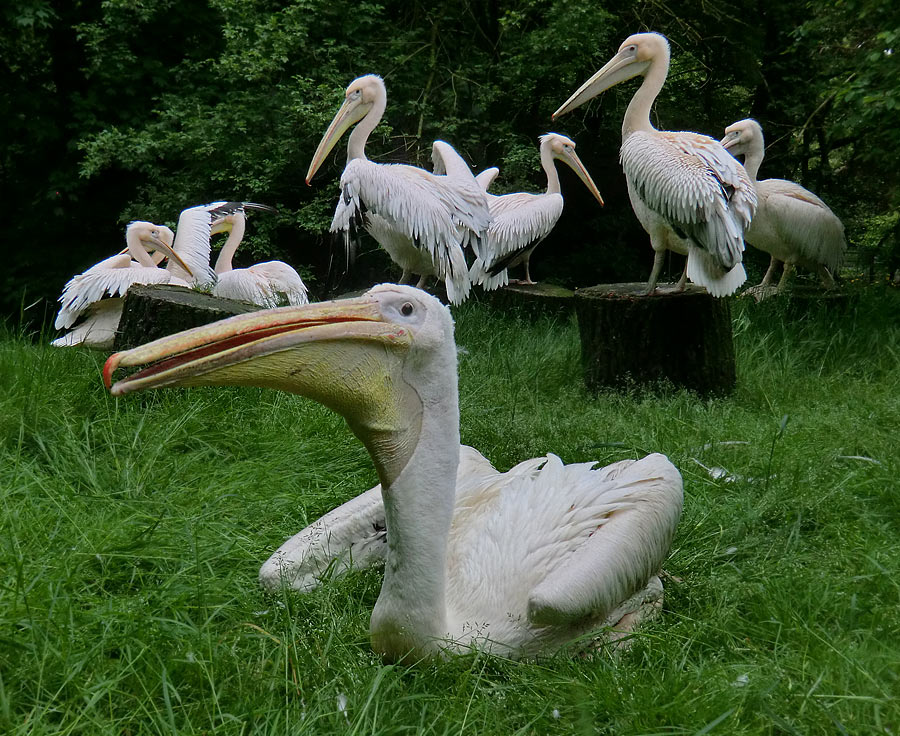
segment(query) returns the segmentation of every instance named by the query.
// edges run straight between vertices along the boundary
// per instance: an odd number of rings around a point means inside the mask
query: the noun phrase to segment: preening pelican
[[[123,298],[128,288],[133,284],[169,283],[175,280],[171,272],[158,267],[148,251],[153,250],[177,263],[185,274],[192,278],[191,270],[173,249],[174,234],[170,228],[143,221],[136,221],[129,224],[126,230],[126,248],[124,252],[103,260],[67,282],[59,299],[61,306],[54,324],[57,329],[70,330],[52,342],[53,346],[64,347],[82,344],[100,348],[111,348],[122,312]]]
[[[331,227],[332,232],[344,231],[346,238],[361,223],[403,269],[404,280],[412,273],[427,275],[433,273],[445,283],[451,303],[463,302],[469,292],[469,279],[463,249],[470,240],[479,238],[491,221],[485,195],[469,170],[458,166],[459,157],[449,144],[436,142],[435,154],[442,157],[448,175],[433,174],[420,168],[401,164],[376,164],[365,157],[365,143],[381,118],[386,106],[386,91],[382,79],[375,75],[366,75],[353,81],[346,90],[344,101],[317,148],[305,179],[308,183],[342,135],[356,123],[348,141],[347,163],[341,178],[341,194]]]
[[[291,306],[309,302],[307,288],[295,269],[282,261],[269,261],[256,264],[247,268],[232,269],[232,258],[243,237],[246,226],[245,208],[275,210],[266,206],[243,203],[241,207],[234,212],[218,219],[212,223],[211,230],[213,234],[224,232],[229,233],[216,261],[215,269],[218,279],[212,290],[216,296],[247,301],[268,308],[279,306],[283,298]]]
[[[566,466],[554,455],[528,460],[501,474],[476,450],[460,446],[456,355],[451,314],[433,297],[413,287],[384,284],[357,298],[270,310],[231,318],[112,355],[103,369],[104,381],[114,395],[163,386],[252,385],[281,389],[311,398],[342,414],[371,454],[381,484],[327,515],[283,545],[264,565],[260,574],[265,587],[314,588],[318,576],[336,558],[358,565],[383,556],[386,576],[369,624],[372,647],[388,660],[434,656],[443,651],[466,651],[471,644],[506,656],[528,656],[552,650],[606,624],[628,627],[662,591],[657,574],[667,554],[683,504],[680,473],[662,454],[594,469],[592,462]],[[116,370],[125,367],[141,369],[111,386]]]
[[[840,220],[820,198],[795,182],[779,179],[758,180],[758,171],[764,157],[764,138],[761,126],[754,119],[745,119],[728,126],[721,144],[735,156],[745,155],[744,168],[756,188],[758,207],[751,224],[744,236],[746,242],[771,255],[770,265],[759,287],[766,288],[770,283],[780,261],[785,266],[777,289],[782,290],[796,264],[817,271],[824,288],[833,288],[834,282],[831,272],[840,267],[846,250],[844,228]]]
[[[618,53],[575,92],[554,114],[554,118],[577,107],[614,85],[641,74],[645,78],[628,106],[623,120],[620,158],[626,177],[630,199],[636,216],[650,237],[655,256],[647,293],[654,291],[667,249],[687,255],[687,265],[678,285],[682,289],[687,278],[705,287],[714,297],[732,294],[747,278],[742,263],[743,233],[749,225],[756,206],[755,190],[742,166],[714,139],[697,133],[658,131],[650,123],[650,109],[668,74],[670,54],[668,40],[657,32],[631,35],[620,47]]]
[[[559,160],[570,166],[603,206],[603,199],[586,169],[575,152],[575,142],[565,136],[555,133],[548,133],[540,137],[540,153],[541,165],[547,177],[547,191],[539,194],[522,192],[497,196],[487,194],[492,221],[479,246],[478,255],[470,271],[471,280],[489,291],[508,284],[507,269],[523,263],[525,272],[524,284],[533,284],[530,274],[529,261],[534,249],[546,238],[562,214],[563,204],[558,173],[554,161]],[[495,175],[490,168],[478,175],[477,181],[490,185]]]

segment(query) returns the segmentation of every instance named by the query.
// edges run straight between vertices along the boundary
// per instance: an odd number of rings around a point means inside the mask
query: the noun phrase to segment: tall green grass
[[[264,595],[256,583],[257,568],[284,539],[332,507],[377,482],[367,456],[337,415],[298,397],[251,389],[177,389],[117,399],[106,394],[99,377],[104,356],[80,350],[55,350],[13,332],[0,339],[0,733],[7,734],[836,734],[896,734],[900,729],[900,508],[896,481],[900,466],[900,293],[862,293],[850,308],[798,316],[780,306],[734,304],[739,386],[730,398],[702,399],[680,390],[589,395],[581,384],[577,327],[571,319],[526,321],[470,303],[457,311],[463,441],[479,448],[502,470],[527,457],[553,451],[568,462],[596,459],[604,463],[657,450],[668,454],[685,476],[685,511],[666,569],[666,608],[622,656],[559,657],[516,663],[475,653],[414,669],[383,666],[367,646],[368,617],[381,585],[376,570],[333,579],[311,594]]]

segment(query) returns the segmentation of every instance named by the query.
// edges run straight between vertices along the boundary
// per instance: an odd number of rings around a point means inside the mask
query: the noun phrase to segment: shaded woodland
[[[608,204],[602,210],[568,170],[562,173],[566,209],[558,227],[533,258],[534,278],[572,286],[646,278],[653,255],[631,210],[618,160],[621,117],[635,84],[623,84],[555,124],[549,116],[569,94],[609,58],[628,34],[648,29],[665,33],[672,43],[672,69],[654,112],[659,127],[699,131],[720,138],[727,124],[752,115],[766,132],[767,154],[760,176],[792,178],[821,195],[844,221],[855,261],[882,275],[900,267],[900,187],[897,172],[896,128],[900,114],[900,6],[890,1],[780,3],[768,0],[680,3],[555,0],[447,0],[439,3],[239,0],[108,0],[102,3],[23,0],[5,7],[0,35],[0,57],[3,61],[0,180],[6,211],[7,264],[0,275],[0,313],[38,323],[55,310],[54,301],[68,277],[122,247],[124,224],[138,218],[173,225],[181,208],[219,199],[253,200],[278,207],[278,215],[253,217],[237,266],[274,255],[298,267],[318,299],[327,295],[333,250],[328,230],[343,162],[343,144],[308,188],[303,181],[312,152],[354,76],[380,73],[388,86],[388,109],[367,150],[372,159],[429,166],[431,142],[438,137],[451,142],[477,170],[496,164],[502,171],[493,191],[540,190],[545,183],[538,162],[537,136],[553,129],[572,137]],[[361,285],[396,276],[387,257],[368,239],[351,276]],[[748,249],[749,271],[761,270],[769,256]]]

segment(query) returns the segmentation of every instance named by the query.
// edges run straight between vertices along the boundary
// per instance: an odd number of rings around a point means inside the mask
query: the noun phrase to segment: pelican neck
[[[245,218],[238,214],[234,214],[234,222],[227,238],[221,249],[215,264],[214,270],[218,274],[224,273],[233,270],[232,260],[237,248],[241,242],[245,231]]]

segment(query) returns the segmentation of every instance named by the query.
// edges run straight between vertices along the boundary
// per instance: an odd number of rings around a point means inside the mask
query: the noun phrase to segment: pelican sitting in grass
[[[592,462],[565,466],[554,454],[525,461],[501,474],[475,449],[460,446],[456,351],[451,314],[436,298],[410,286],[380,285],[358,298],[270,310],[226,319],[112,355],[103,369],[104,381],[114,395],[167,386],[248,385],[275,388],[307,396],[340,413],[370,453],[381,484],[331,512],[287,542],[262,566],[261,581],[268,588],[312,589],[335,559],[356,567],[385,559],[384,582],[369,623],[372,647],[388,661],[425,658],[476,646],[504,656],[519,657],[551,652],[585,634],[607,626],[629,631],[647,610],[656,610],[663,592],[657,575],[670,547],[682,507],[682,479],[676,468],[659,453],[597,469]],[[136,373],[111,384],[118,368],[138,368]]]

